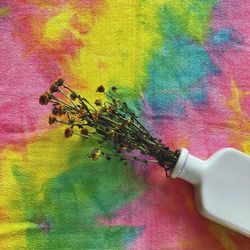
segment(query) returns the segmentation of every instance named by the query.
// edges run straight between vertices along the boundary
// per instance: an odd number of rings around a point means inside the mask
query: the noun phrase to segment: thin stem
[[[115,131],[115,133],[122,136],[126,137],[128,140],[135,144],[134,146],[138,148],[139,149],[144,150],[144,151],[148,149],[143,148],[141,145],[136,143],[133,139],[134,138],[128,137],[127,133],[124,133],[123,135],[122,131],[121,131],[118,129],[121,133],[118,132],[116,128]],[[100,126],[104,128],[106,128],[106,127],[99,123],[98,122],[98,126]],[[104,133],[108,135],[108,133],[103,130]]]
[[[86,98],[79,97],[81,98],[78,98],[81,103],[83,104],[85,100],[86,103],[87,103],[96,111],[98,110],[89,102],[88,101]],[[84,100],[84,101],[83,101],[83,100]],[[85,105],[86,105],[86,104],[85,104]]]
[[[116,152],[103,145],[99,148],[105,148],[115,154]]]
[[[54,99],[58,102],[59,102],[72,109],[75,110],[75,108],[63,101],[54,96],[53,95],[53,99]]]
[[[81,100],[81,103],[85,106],[87,105],[83,102],[82,98],[83,99],[95,110],[97,109],[90,103],[89,103],[87,99],[82,97],[78,97],[80,96],[78,94],[77,97],[79,100],[80,102]],[[70,91],[70,92],[75,94],[75,93],[71,88],[64,84],[63,85],[64,87]]]
[[[68,89],[71,93],[75,93],[72,89],[63,83],[64,88]]]
[[[127,106],[127,110],[133,119],[138,123],[141,128],[140,130],[140,128],[134,124],[132,125],[136,126],[140,131],[142,128],[143,131],[142,132],[144,131],[145,134],[146,132],[146,134],[151,136],[146,129],[138,120],[135,115],[133,115],[131,111],[130,111],[128,107]],[[115,99],[115,95],[112,94],[112,96],[105,92],[104,92],[107,96],[113,99],[114,97]],[[119,100],[123,103],[127,103],[125,102],[124,102],[120,97]]]
[[[58,88],[58,91],[64,96],[72,103],[75,108],[75,109],[79,111],[79,109],[71,99],[71,98],[66,95],[63,91]]]
[[[104,91],[104,94],[110,98],[113,99],[115,97],[108,94],[108,93]]]
[[[72,132],[73,134],[86,138],[100,141],[100,139],[95,138],[85,135],[80,134],[75,132]]]
[[[56,122],[61,123],[67,125],[68,125],[70,124],[61,120],[56,120]]]
[[[64,108],[65,108],[67,112],[69,112],[74,115],[78,114],[78,110],[77,112],[76,110],[71,108],[67,106],[64,106]],[[57,101],[55,101],[51,100],[50,102],[57,105],[59,105],[61,104]],[[76,111],[76,113],[72,112],[75,111]]]
[[[64,120],[57,120],[55,121],[66,125],[73,126],[83,126],[87,124],[85,124],[75,123],[71,124],[68,122],[62,121]]]

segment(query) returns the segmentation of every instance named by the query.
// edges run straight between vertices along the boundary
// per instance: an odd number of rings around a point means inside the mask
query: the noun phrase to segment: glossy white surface
[[[171,174],[171,178],[181,178],[193,184],[195,188],[195,198],[198,209],[202,215],[210,219],[250,237],[250,157],[237,150],[230,148],[224,148],[211,156],[208,160],[204,161],[197,158],[188,153],[186,149],[182,150],[180,157],[176,165]]]

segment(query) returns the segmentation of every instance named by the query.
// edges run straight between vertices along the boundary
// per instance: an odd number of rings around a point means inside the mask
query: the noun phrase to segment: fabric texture
[[[94,146],[91,142],[75,137],[67,141],[63,135],[63,126],[49,126],[47,121],[50,108],[39,106],[38,97],[59,77],[64,78],[70,86],[92,101],[99,95],[94,91],[100,83],[106,87],[117,86],[119,94],[138,115],[149,131],[173,149],[185,147],[195,156],[205,159],[222,147],[233,147],[250,155],[250,89],[249,78],[250,52],[250,3],[245,0],[132,0],[53,0],[49,1],[27,0],[0,0],[0,127],[1,131],[0,152],[0,249],[100,249],[197,250],[250,249],[250,239],[203,218],[195,209],[193,187],[181,180],[167,179],[163,169],[155,164],[145,168],[140,163],[131,163],[125,167],[117,159],[92,161],[86,156]]]

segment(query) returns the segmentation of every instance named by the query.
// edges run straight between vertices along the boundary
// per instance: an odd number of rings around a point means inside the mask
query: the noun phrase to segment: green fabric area
[[[13,173],[19,185],[23,195],[23,200],[25,215],[26,220],[38,224],[50,224],[50,230],[31,230],[27,231],[27,238],[29,249],[122,249],[141,232],[141,228],[138,228],[102,225],[97,220],[97,216],[102,216],[108,219],[113,217],[113,212],[128,202],[136,198],[143,190],[143,182],[135,174],[134,168],[130,166],[126,166],[121,162],[114,159],[110,161],[103,159],[96,161],[89,160],[85,155],[93,145],[88,145],[85,143],[80,147],[76,147],[70,157],[69,162],[71,168],[51,180],[45,184],[42,191],[37,190],[34,182],[29,174],[21,170],[17,166],[13,167]],[[41,199],[37,198],[40,196],[44,197]]]
[[[196,0],[190,0],[184,1],[181,0],[177,1],[173,1],[167,4],[160,8],[159,13],[159,25],[160,33],[169,38],[180,37],[188,37],[198,42],[203,43],[206,38],[209,31],[209,25],[211,17],[212,10],[219,1],[217,0],[202,0],[204,1]]]

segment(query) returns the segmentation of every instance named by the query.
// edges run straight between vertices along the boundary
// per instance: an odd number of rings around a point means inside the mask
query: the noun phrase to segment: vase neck
[[[181,151],[179,158],[174,168],[171,173],[171,177],[174,178],[180,178],[187,181],[188,182],[193,184],[197,184],[200,182],[201,176],[205,163],[205,161],[191,155],[188,151],[188,150],[183,148]]]

